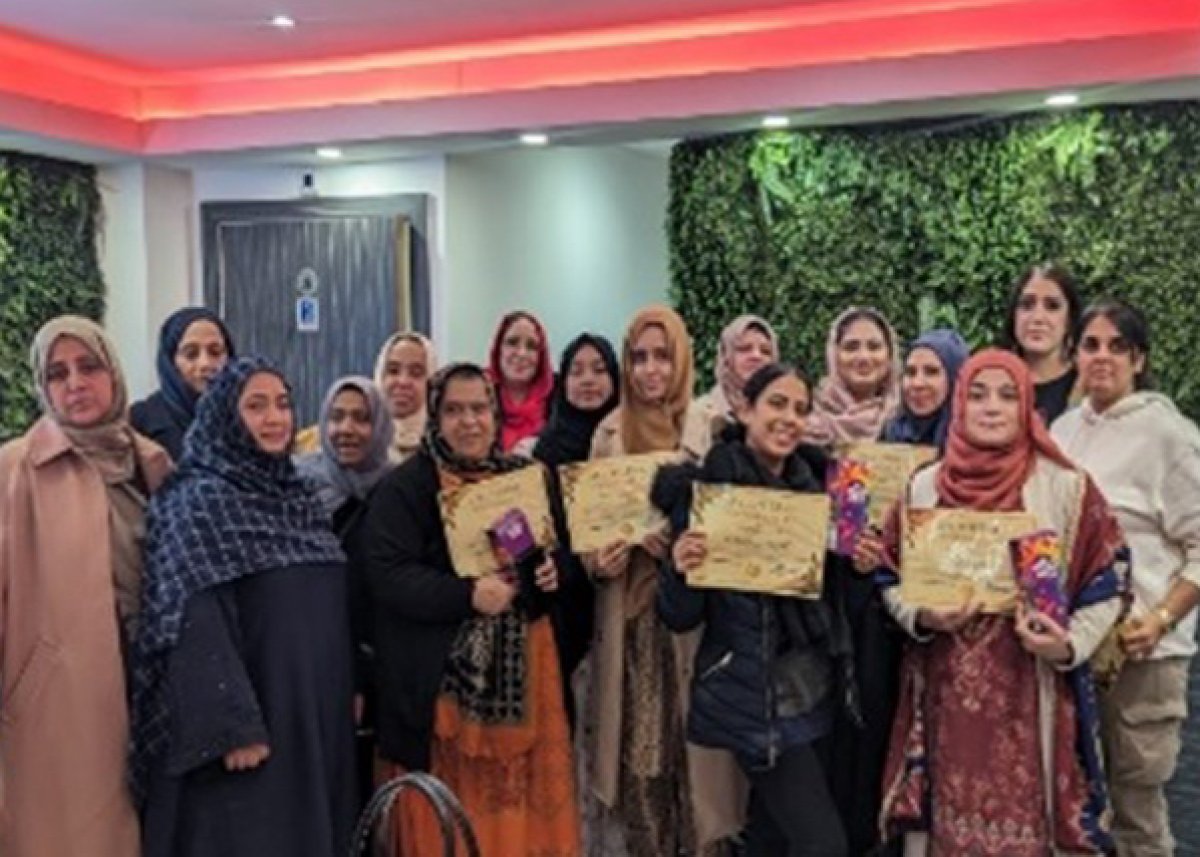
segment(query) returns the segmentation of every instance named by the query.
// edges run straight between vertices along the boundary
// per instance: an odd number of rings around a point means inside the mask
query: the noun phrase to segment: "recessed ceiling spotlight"
[[[270,20],[270,25],[278,29],[293,29],[296,25],[295,19],[290,16],[282,14],[274,15]]]
[[[761,126],[766,129],[781,129],[790,126],[790,117],[783,115],[767,115],[761,121]]]
[[[1064,107],[1073,106],[1079,103],[1081,97],[1076,93],[1065,92],[1063,93],[1058,93],[1048,96],[1045,100],[1045,105],[1053,107]]]
[[[535,147],[548,145],[549,139],[548,134],[539,132],[528,132],[520,135],[520,141],[523,145]]]
[[[342,158],[343,154],[342,150],[336,147],[320,147],[316,149],[316,155],[323,159],[334,160]]]

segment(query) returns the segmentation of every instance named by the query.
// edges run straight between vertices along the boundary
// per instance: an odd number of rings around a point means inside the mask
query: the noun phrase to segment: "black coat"
[[[185,436],[189,424],[171,410],[160,390],[142,401],[135,403],[130,410],[130,423],[137,432],[153,440],[165,449],[174,461],[178,462],[182,456]]]
[[[443,532],[437,498],[440,487],[435,463],[421,451],[382,479],[372,494],[361,542],[366,561],[367,579],[374,614],[376,714],[378,744],[381,755],[410,769],[428,769],[435,707],[449,650],[462,623],[476,615],[472,606],[473,582],[455,575]]]
[[[376,724],[379,750],[384,757],[414,770],[428,769],[435,709],[450,648],[463,623],[477,615],[472,605],[474,582],[455,575],[444,533],[438,502],[440,487],[436,463],[422,450],[382,479],[372,491],[360,543],[374,619],[371,625],[375,646]],[[532,619],[549,609],[550,601],[540,597],[526,608],[517,606]]]
[[[687,728],[689,739],[698,744],[731,750],[749,768],[769,768],[789,746],[817,739],[828,732],[842,702],[854,709],[849,642],[837,581],[843,573],[838,559],[829,555],[826,564],[826,593],[820,602],[799,602],[794,599],[724,590],[692,589],[668,560],[661,568],[657,607],[664,624],[679,633],[705,625],[696,660]],[[769,487],[814,492],[822,489],[805,458],[795,454],[786,464],[782,479],[763,468],[740,439],[714,445],[700,471],[673,470],[659,476],[654,491],[654,501],[670,514],[676,530],[685,527],[692,480]]]

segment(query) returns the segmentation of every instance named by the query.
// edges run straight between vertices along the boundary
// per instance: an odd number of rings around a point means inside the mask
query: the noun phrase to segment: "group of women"
[[[903,348],[885,317],[871,308],[850,308],[832,324],[820,383],[784,362],[771,324],[753,315],[731,321],[719,341],[715,387],[697,399],[690,334],[675,311],[655,305],[635,315],[617,352],[603,337],[585,333],[567,346],[555,371],[544,327],[525,311],[502,318],[484,365],[438,363],[427,338],[403,332],[383,343],[373,378],[346,376],[328,390],[317,425],[299,432],[286,379],[265,359],[239,356],[221,320],[204,309],[182,309],[161,330],[158,393],[130,408],[114,346],[94,322],[63,316],[37,333],[30,361],[45,416],[0,454],[0,849],[6,857],[343,855],[364,790],[403,771],[431,770],[460,796],[486,855],[927,855],[1172,854],[1164,791],[1179,751],[1200,591],[1200,432],[1150,385],[1150,333],[1137,309],[1111,300],[1083,310],[1076,286],[1060,268],[1033,268],[1014,285],[1005,345],[974,354],[953,330],[927,331]],[[811,600],[691,587],[687,579],[706,557],[706,537],[688,522],[696,483],[730,483],[817,494],[839,444],[875,440],[937,446],[939,459],[916,473],[883,531],[864,532],[850,558],[827,554],[821,598]],[[914,607],[900,596],[899,524],[905,507],[1027,512],[1059,535],[1067,625],[1022,604],[1013,616],[985,614],[972,602],[945,611]],[[524,583],[506,570],[474,580],[457,575],[440,520],[439,492],[538,464],[545,465],[559,542]],[[572,550],[555,467],[596,457],[667,453],[650,498],[669,523],[636,543],[618,541],[582,556]],[[436,825],[419,807],[403,805],[386,837],[400,854],[440,853]],[[1100,693],[1088,662],[1098,649],[1121,650],[1127,661]]]

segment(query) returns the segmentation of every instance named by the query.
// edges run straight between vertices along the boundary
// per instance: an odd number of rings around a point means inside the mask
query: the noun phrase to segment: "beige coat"
[[[610,809],[617,804],[621,739],[626,586],[620,578],[613,581],[599,581],[596,588],[596,628],[592,656],[592,684],[589,697],[593,701],[594,743],[590,749],[589,784],[596,798]],[[734,835],[743,827],[747,783],[731,753],[688,744],[687,752],[693,815],[700,846]],[[685,721],[696,650],[700,634],[700,630],[674,637],[678,686],[683,689],[679,717]],[[699,461],[711,445],[710,425],[695,403],[689,411],[683,435],[681,455]],[[593,438],[592,458],[613,457],[625,454],[619,428],[620,409],[600,423]],[[656,562],[641,549],[634,549],[628,573],[637,573],[640,568],[652,571]],[[591,557],[584,557],[586,564],[591,567]]]
[[[125,685],[109,546],[108,500],[102,480],[51,419],[43,418],[23,437],[0,448],[0,854],[4,857],[137,857],[140,849],[138,826],[125,781],[128,728]],[[155,489],[170,470],[169,456],[156,445],[139,436],[136,450],[147,487]]]

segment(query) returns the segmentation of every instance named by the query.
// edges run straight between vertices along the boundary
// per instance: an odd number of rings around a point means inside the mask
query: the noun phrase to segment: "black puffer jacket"
[[[845,561],[827,554],[825,594],[820,602],[731,591],[692,589],[669,561],[661,567],[657,609],[665,624],[677,633],[691,630],[704,623],[704,632],[695,665],[687,727],[689,740],[700,745],[728,749],[749,769],[770,768],[786,748],[817,739],[829,731],[840,706],[854,715],[857,709],[849,636],[837,581],[844,572],[832,566]],[[823,490],[810,465],[812,450],[788,458],[781,478],[762,467],[735,431],[711,450],[702,467],[665,467],[657,479],[651,499],[670,517],[676,533],[685,529],[694,481],[768,487],[809,492]]]

